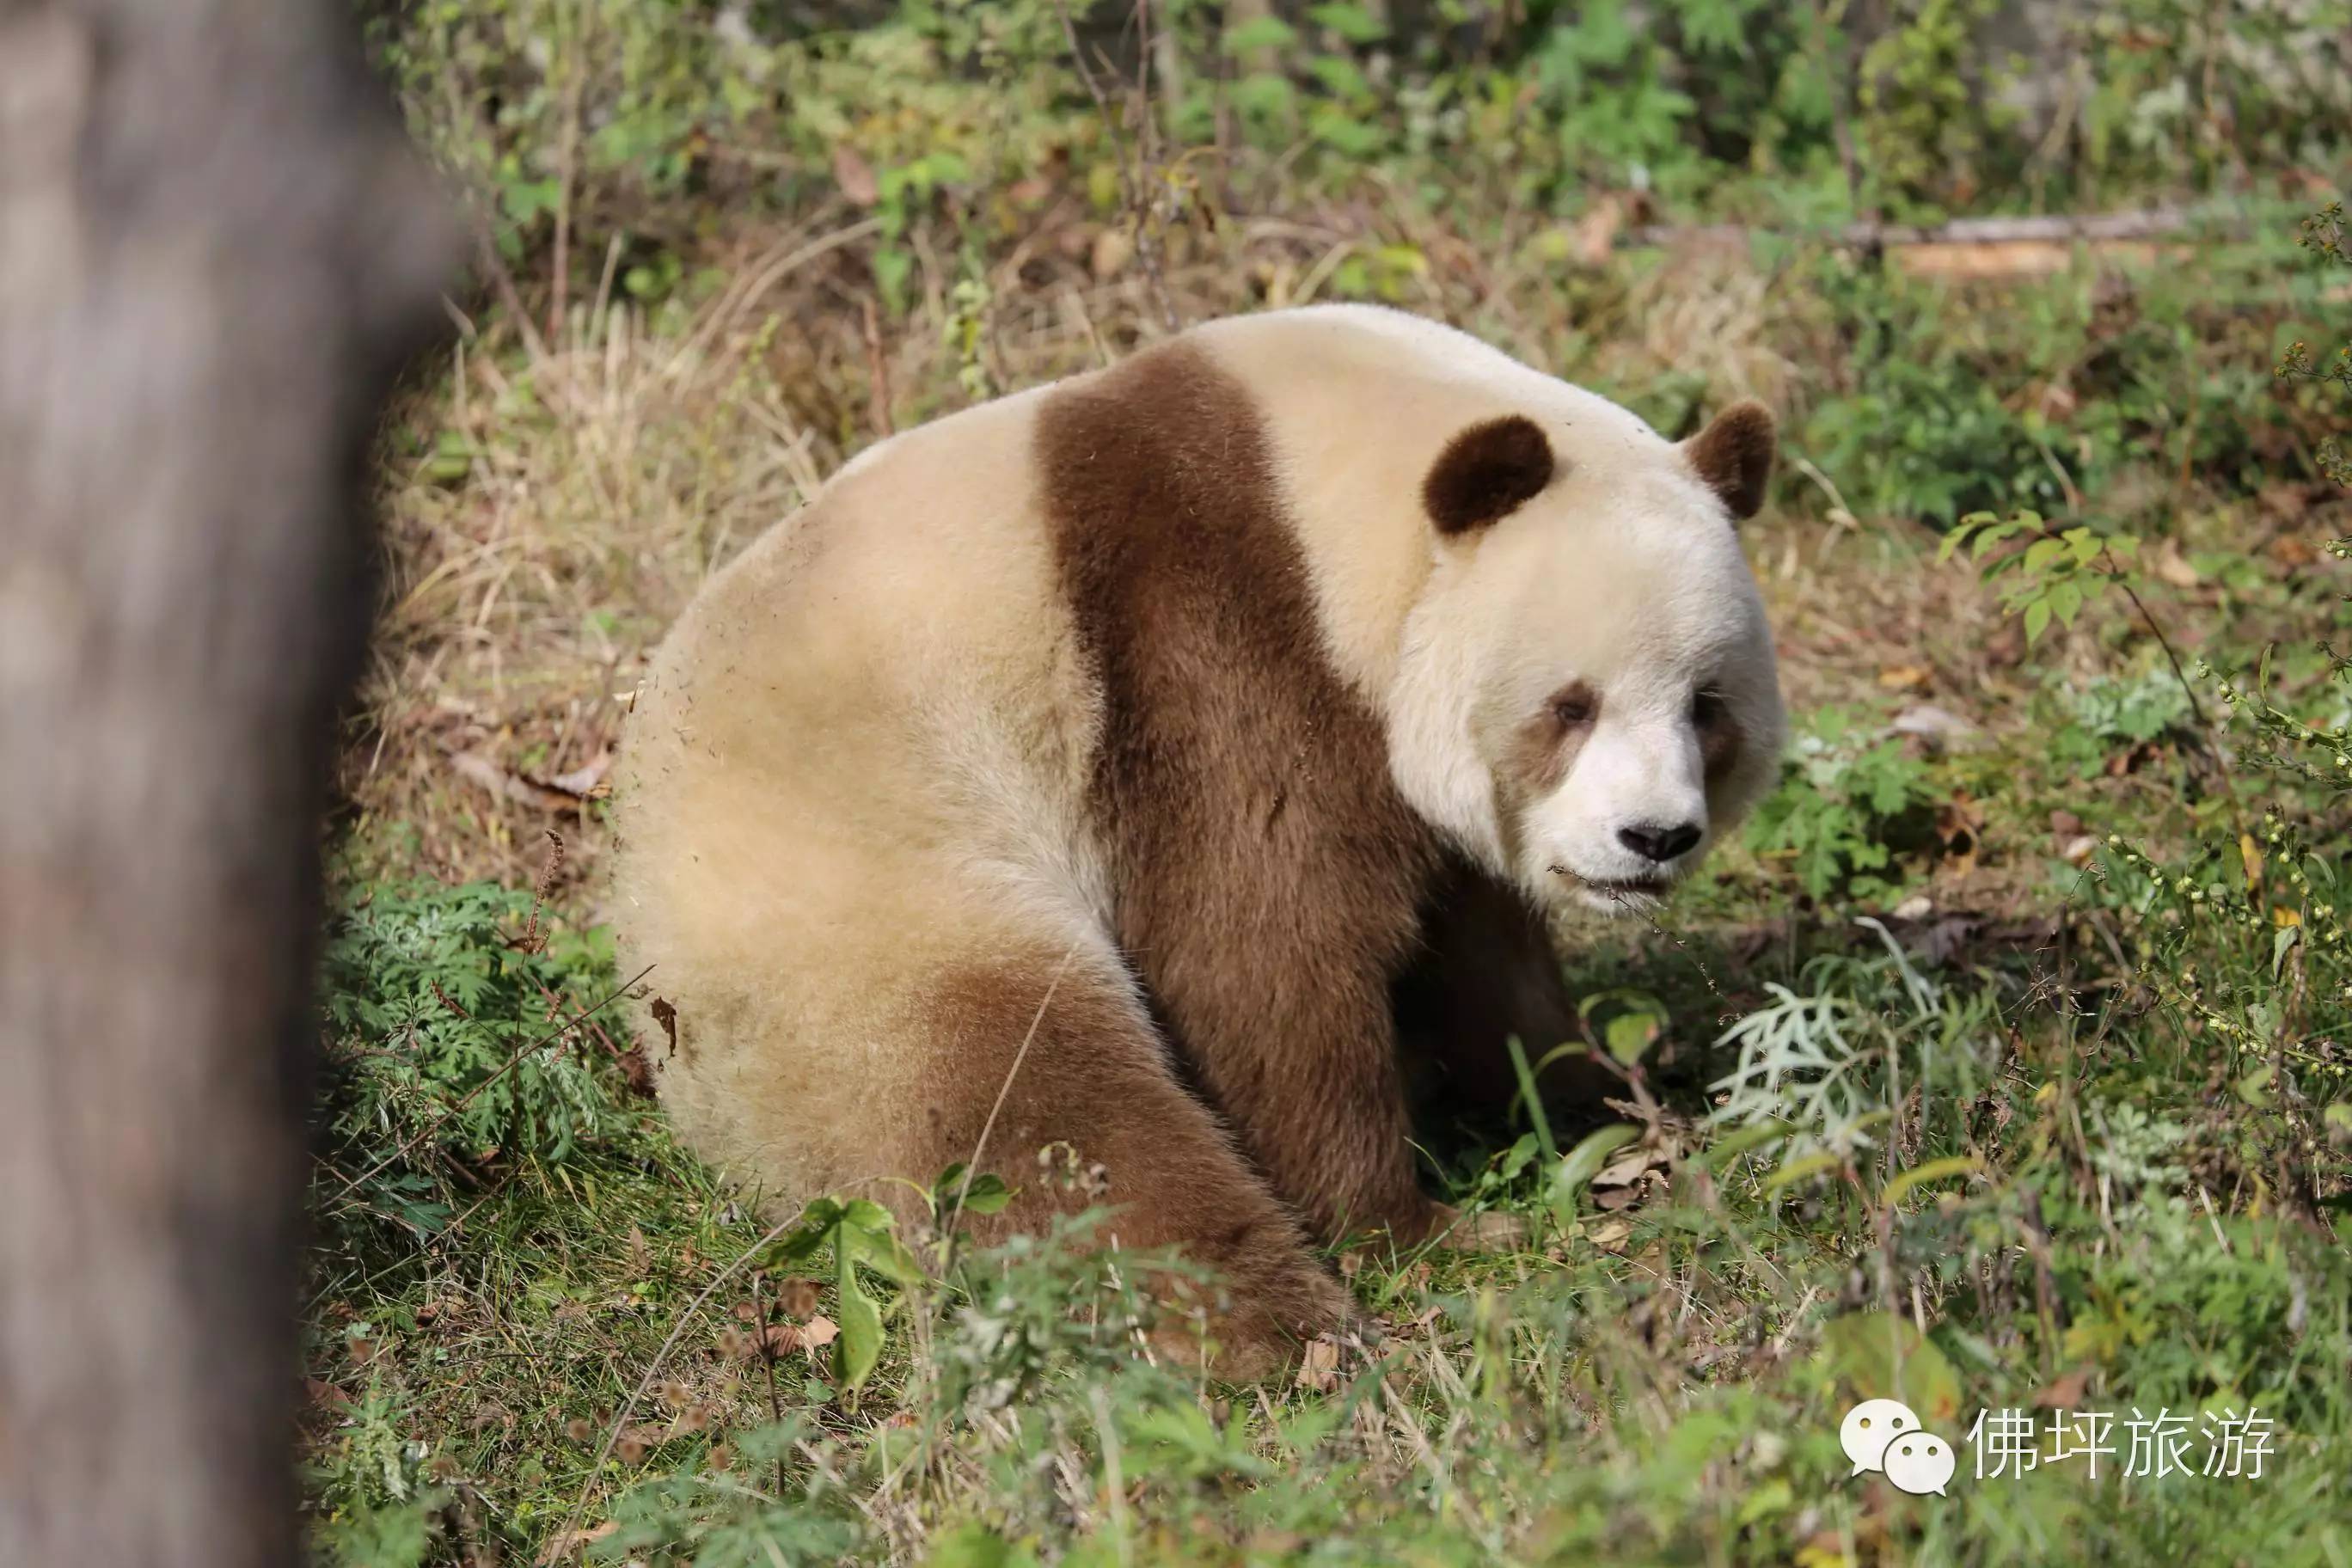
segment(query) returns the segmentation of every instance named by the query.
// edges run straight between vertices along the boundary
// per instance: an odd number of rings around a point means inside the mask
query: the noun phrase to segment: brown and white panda
[[[1219,1371],[1255,1375],[1350,1310],[1312,1244],[1367,1226],[1419,1243],[1458,1217],[1417,1186],[1393,989],[1415,971],[1423,1012],[1549,1045],[1571,1016],[1545,922],[1562,905],[1644,903],[1691,867],[1773,775],[1783,721],[1767,621],[1731,523],[1759,508],[1775,444],[1770,415],[1743,403],[1676,445],[1623,408],[1436,324],[1377,308],[1317,307],[1218,321],[1103,370],[966,411],[878,445],[709,583],[657,654],[627,735],[617,907],[630,959],[678,1012],[661,1094],[691,1144],[782,1203],[851,1190],[887,1202],[958,1160],[1022,1176],[1057,1142],[1104,1166],[1122,1245],[1178,1247],[1223,1274],[1232,1293]],[[1028,1227],[1065,1197],[1035,1181],[993,1226]]]

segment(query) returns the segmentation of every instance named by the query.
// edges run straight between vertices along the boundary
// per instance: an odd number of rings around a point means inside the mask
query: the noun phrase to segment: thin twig
[[[773,1422],[780,1426],[782,1421],[781,1402],[775,1381],[776,1349],[771,1340],[765,1308],[761,1296],[761,1275],[754,1269],[751,1279],[754,1322],[758,1346],[765,1367],[767,1390]],[[789,1483],[782,1452],[776,1458],[777,1500],[783,1501]]]
[[[2168,636],[2116,563],[2111,551],[2106,551],[2112,580],[2130,601],[2159,644],[2201,727],[2207,730],[2213,741],[2217,761],[2222,756],[2220,742],[2197,692]]]
[[[1102,119],[1106,133],[1117,153],[1123,204],[1132,225],[1137,258],[1141,263],[1165,329],[1172,334],[1181,327],[1158,253],[1156,237],[1150,232],[1150,209],[1145,179],[1150,171],[1140,146],[1135,153],[1135,167],[1130,170],[1129,152],[1118,119],[1093,71],[1088,67],[1066,0],[1058,0],[1056,8],[1075,69]],[[1148,92],[1150,17],[1145,0],[1139,0],[1138,16],[1144,32],[1143,46]],[[1147,102],[1144,118],[1149,121]]]
[[[869,294],[861,299],[863,336],[869,364],[869,415],[877,439],[886,439],[895,433],[887,364],[875,298]]]
[[[467,210],[476,242],[478,262],[496,289],[509,319],[514,322],[535,368],[543,367],[551,361],[547,346],[521,300],[513,275],[498,254],[495,240],[488,224],[476,205],[468,203]]]
[[[1025,1035],[1014,1056],[965,1167],[956,1196],[941,1219],[946,1239],[942,1258],[942,1275],[951,1268],[955,1247],[955,1220],[959,1218],[974,1176],[1001,1110],[1060,982],[1081,945],[1075,942],[1066,952],[1045,993]]]
[[[2105,241],[2147,238],[2181,232],[2202,214],[2180,207],[2163,207],[2107,214],[1965,218],[1937,225],[1909,225],[1864,219],[1832,227],[1789,231],[1761,229],[1740,225],[1646,226],[1622,230],[1616,240],[1621,247],[1668,247],[1693,242],[1744,242],[1758,236],[1814,240],[1853,249],[1906,246]]]

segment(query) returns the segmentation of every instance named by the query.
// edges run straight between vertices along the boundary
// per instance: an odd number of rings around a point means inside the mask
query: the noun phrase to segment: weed
[[[1759,807],[1748,829],[1748,842],[1760,856],[1786,858],[1800,884],[1817,899],[1844,889],[1858,898],[1881,897],[1901,885],[1893,865],[1896,849],[1916,832],[1916,816],[1928,798],[1926,765],[1902,742],[1848,709],[1833,707],[1820,710],[1793,742],[1781,786]]]

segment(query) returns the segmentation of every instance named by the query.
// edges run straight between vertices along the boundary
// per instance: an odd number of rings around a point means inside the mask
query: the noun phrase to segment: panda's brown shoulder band
[[[1333,952],[1402,950],[1411,940],[1422,875],[1434,861],[1434,840],[1393,785],[1381,718],[1343,681],[1326,647],[1303,543],[1286,506],[1269,429],[1251,389],[1200,344],[1176,339],[1046,395],[1035,431],[1039,489],[1064,597],[1101,707],[1088,805],[1118,873],[1117,937],[1135,960],[1179,1047],[1203,1019],[1267,1016],[1264,974],[1278,973],[1314,995]],[[1202,946],[1253,943],[1248,963],[1210,962]],[[1268,1061],[1297,1048],[1268,1038]]]
[[[1454,435],[1434,462],[1423,485],[1423,501],[1430,517],[1440,533],[1453,536],[1496,522],[1544,489],[1553,479],[1557,463],[1548,437],[1531,419],[1516,415],[1486,419]]]

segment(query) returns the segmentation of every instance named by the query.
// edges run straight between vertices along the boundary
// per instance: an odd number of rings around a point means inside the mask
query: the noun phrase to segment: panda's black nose
[[[1621,828],[1617,836],[1622,845],[1650,861],[1663,863],[1675,859],[1696,845],[1703,834],[1699,825],[1688,822],[1671,826],[1640,824]]]

